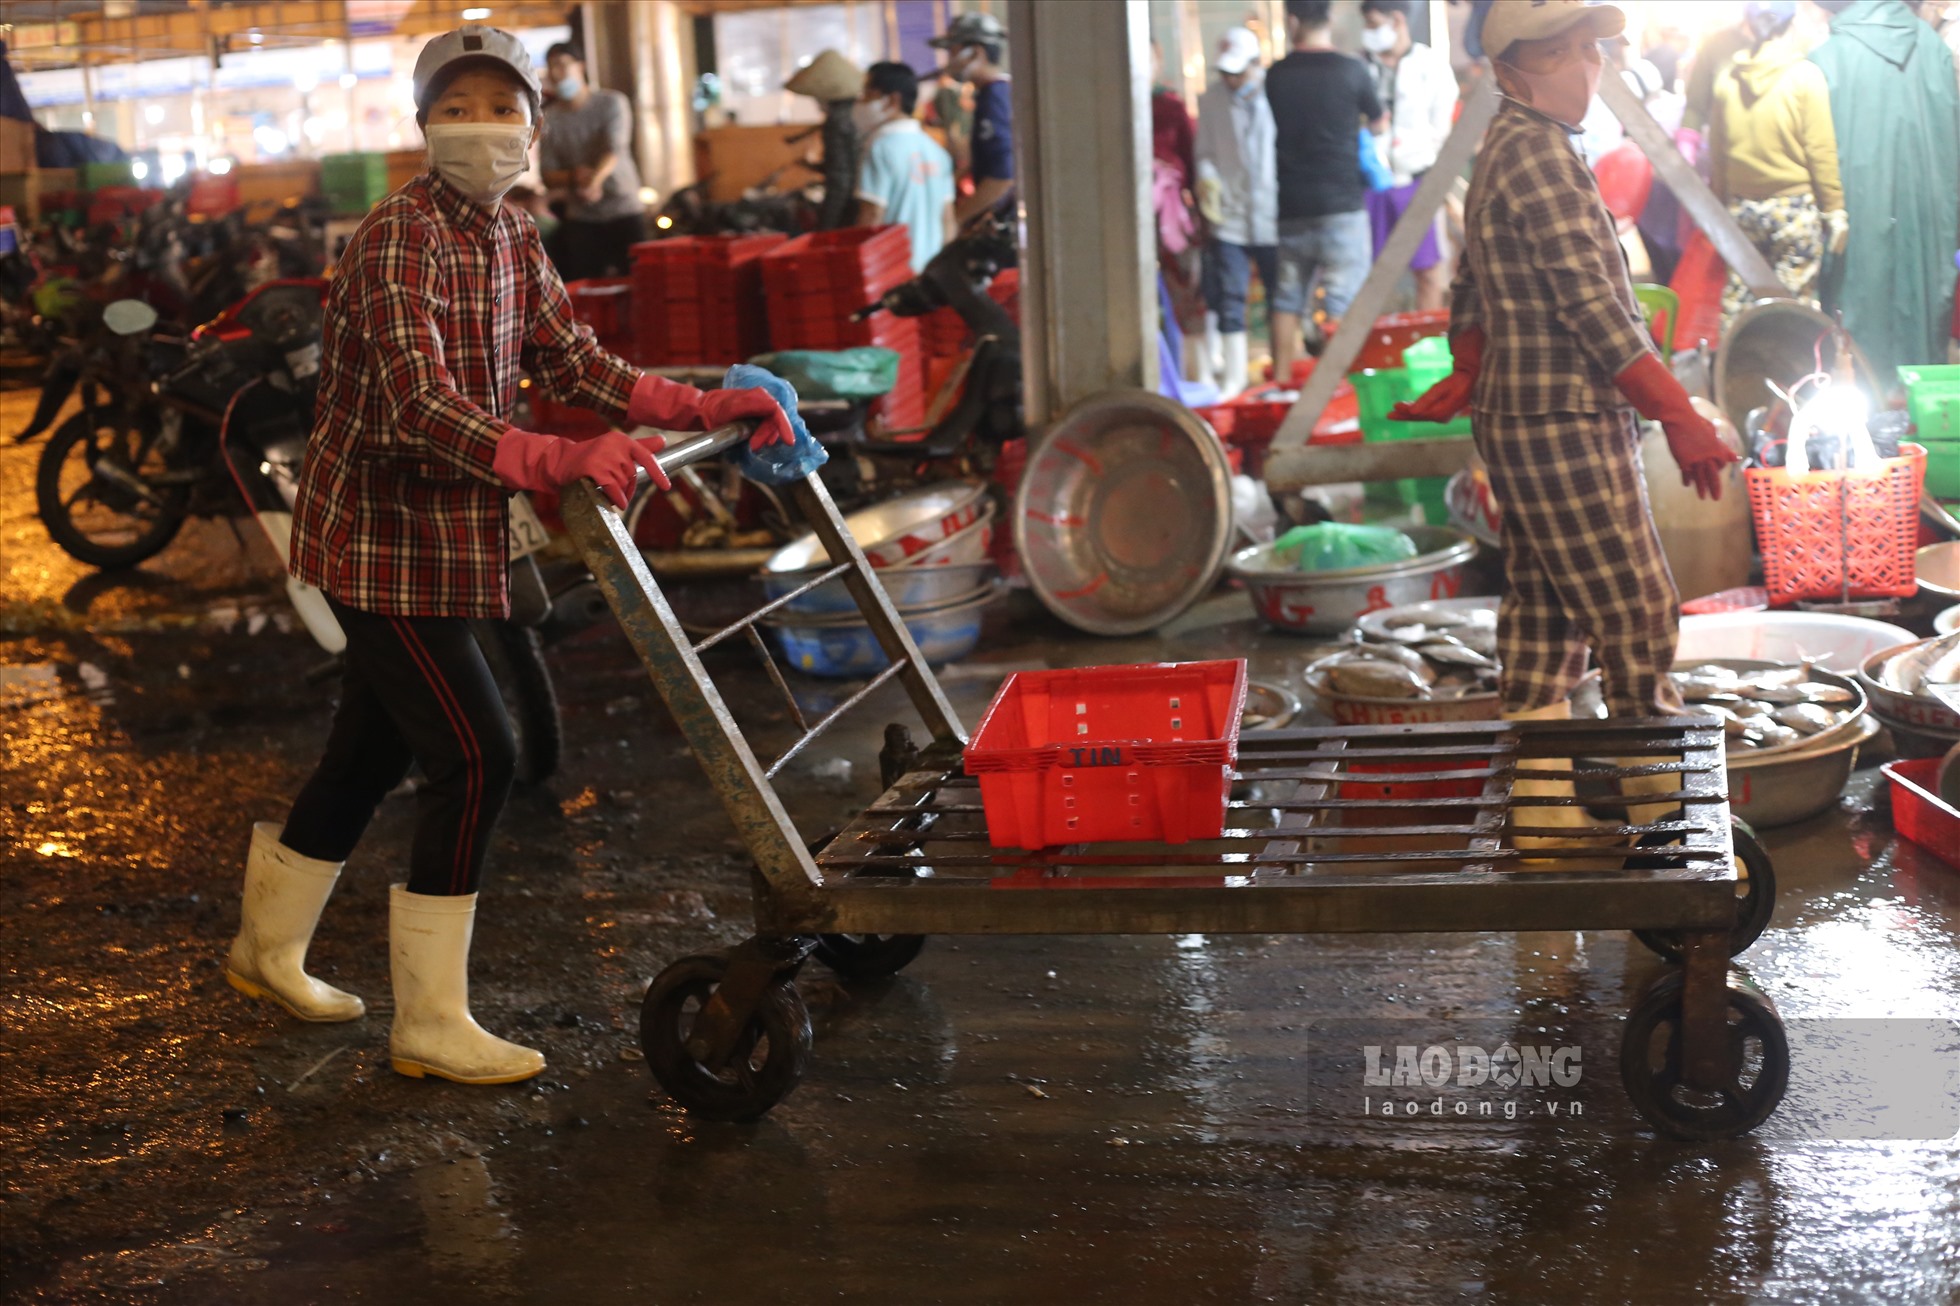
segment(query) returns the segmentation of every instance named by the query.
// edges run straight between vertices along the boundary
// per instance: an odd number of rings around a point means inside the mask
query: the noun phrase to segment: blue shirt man
[[[926,133],[912,114],[918,97],[918,77],[905,63],[881,62],[867,70],[865,88],[853,114],[863,147],[857,190],[860,224],[901,223],[910,232],[912,269],[918,273],[953,234],[954,181],[951,155]]]
[[[960,228],[980,213],[1000,208],[1012,197],[1013,159],[1011,90],[1001,64],[1005,56],[1006,30],[997,19],[986,13],[961,13],[954,18],[943,35],[927,43],[948,53],[944,68],[954,79],[971,82],[976,87],[970,169],[974,191],[956,204],[954,217]]]

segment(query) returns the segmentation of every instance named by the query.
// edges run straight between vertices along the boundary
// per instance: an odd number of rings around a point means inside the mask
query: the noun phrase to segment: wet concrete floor
[[[1960,1301],[1960,1168],[1951,1019],[1960,1011],[1960,875],[1890,832],[1875,771],[1861,771],[1837,812],[1767,835],[1783,890],[1772,931],[1740,960],[1790,1023],[1795,1065],[1784,1109],[1750,1138],[1695,1146],[1660,1139],[1632,1112],[1617,1080],[1619,1022],[1661,963],[1623,933],[938,939],[897,979],[847,988],[814,962],[798,980],[817,1027],[808,1078],[774,1113],[752,1125],[696,1124],[658,1093],[637,1051],[637,1011],[648,978],[674,957],[743,938],[749,904],[743,852],[617,631],[598,628],[552,650],[569,745],[562,775],[513,799],[486,881],[473,970],[476,1012],[488,1027],[545,1049],[551,1068],[533,1084],[479,1089],[397,1077],[387,1065],[386,885],[406,863],[412,804],[389,802],[344,876],[314,944],[312,969],[368,998],[371,1015],[348,1026],[306,1026],[231,993],[221,976],[250,822],[280,818],[323,740],[334,691],[303,682],[321,655],[286,617],[262,541],[204,522],[137,573],[99,578],[49,545],[32,510],[32,449],[0,448],[0,963],[0,1301],[100,1303],[517,1302],[1124,1302],[1927,1303]],[[979,655],[945,673],[949,694],[970,726],[1005,672],[1021,667],[1245,654],[1263,679],[1298,679],[1303,646],[1257,630],[1244,599],[1225,594],[1154,638],[1092,642],[1009,605]],[[1473,1115],[1431,1117],[1428,1092],[1395,1089],[1397,1117],[1328,1049],[1456,1037],[1581,1047],[1583,1074],[1569,1090],[1467,1095]],[[905,715],[893,692],[786,786],[804,829],[839,822],[874,794],[878,728]],[[763,702],[763,678],[734,654],[715,663],[734,702]],[[1918,1108],[1871,1123],[1871,1101],[1919,1085]],[[764,742],[788,737],[782,713],[747,712]],[[838,699],[839,686],[799,681],[806,711]],[[3,396],[0,434],[18,429],[26,397]]]

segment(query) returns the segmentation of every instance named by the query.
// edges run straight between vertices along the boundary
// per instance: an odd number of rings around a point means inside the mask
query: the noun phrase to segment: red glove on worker
[[[654,455],[665,445],[660,437],[633,438],[616,431],[582,441],[510,428],[498,441],[492,470],[512,490],[555,491],[581,478],[590,478],[621,512],[626,509],[640,469],[644,469],[662,491],[672,488]]]
[[[793,429],[779,404],[763,389],[705,391],[644,373],[633,391],[627,413],[629,425],[684,430],[709,430],[741,420],[757,419],[758,425],[749,445],[753,450],[777,443],[788,444],[794,441]]]
[[[1693,485],[1701,498],[1719,500],[1722,492],[1722,472],[1740,461],[1740,455],[1721,440],[1713,423],[1694,410],[1689,395],[1656,354],[1647,353],[1615,377],[1615,384],[1642,416],[1661,423],[1671,453],[1681,472],[1683,486]]]
[[[1480,367],[1485,341],[1483,329],[1474,326],[1465,328],[1451,337],[1453,369],[1451,373],[1413,401],[1398,403],[1387,414],[1391,420],[1442,423],[1453,419],[1468,409]]]

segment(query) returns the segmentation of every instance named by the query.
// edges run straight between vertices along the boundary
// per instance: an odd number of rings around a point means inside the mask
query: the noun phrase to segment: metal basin
[[[1882,721],[1868,714],[1858,719],[1856,731],[1821,746],[1767,757],[1729,754],[1728,769],[1731,811],[1758,829],[1790,824],[1822,813],[1834,807],[1856,766],[1860,750],[1882,727]]]
[[[981,515],[987,489],[983,482],[949,481],[918,490],[846,516],[843,523],[875,568],[899,564],[976,522]],[[831,560],[813,532],[798,538],[772,556],[765,565],[765,572],[798,572],[825,565]]]
[[[1114,636],[1142,633],[1168,622],[1206,594],[1215,583],[1231,538],[1230,468],[1218,438],[1190,411],[1160,395],[1125,389],[1093,396],[1072,407],[1033,448],[1017,496],[1013,525],[1016,546],[1030,584],[1045,607],[1066,623],[1091,634]]]
[[[875,675],[890,663],[866,622],[858,617],[783,617],[765,619],[785,660],[796,669],[817,677],[854,678]],[[902,614],[905,624],[925,659],[934,665],[970,655],[980,641],[985,607],[1003,591],[997,582],[945,605]]]
[[[1873,653],[1863,661],[1853,679],[1869,698],[1872,711],[1880,715],[1888,725],[1907,728],[1916,732],[1960,740],[1960,718],[1938,698],[1912,694],[1886,686],[1879,679],[1879,668],[1888,660],[1928,641],[1913,641]]]
[[[993,564],[984,562],[962,565],[880,568],[876,578],[901,612],[937,606],[973,595],[991,579]],[[859,616],[858,606],[841,578],[824,584],[784,606],[782,613],[818,617],[834,615]],[[768,598],[775,599],[812,580],[826,568],[816,568],[806,572],[767,574],[762,579]]]
[[[1731,747],[1726,750],[1732,767],[1738,759],[1757,760],[1811,751],[1856,735],[1861,729],[1860,722],[1871,705],[1870,693],[1859,679],[1813,665],[1810,675],[1816,682],[1849,690],[1857,696],[1845,720],[1837,726],[1791,743],[1769,748],[1746,749]],[[1700,658],[1692,661],[1677,662],[1672,669],[1680,673],[1696,666],[1711,665],[1723,667],[1742,673],[1778,669],[1788,663],[1746,658]],[[1696,704],[1688,703],[1686,708],[1691,713],[1696,711]]]
[[[1931,544],[1916,550],[1915,569],[1920,591],[1951,600],[1960,600],[1960,540]]]
[[[1246,585],[1256,611],[1269,626],[1283,632],[1327,635],[1344,632],[1363,614],[1416,603],[1457,597],[1464,585],[1466,565],[1476,556],[1477,542],[1461,532],[1438,527],[1418,526],[1407,530],[1417,549],[1417,557],[1391,564],[1318,572],[1305,572],[1273,564],[1271,545],[1256,546],[1234,554],[1227,572]]]
[[[939,542],[890,566],[889,570],[967,565],[981,562],[989,557],[994,538],[997,508],[993,500],[984,500],[980,516],[969,525],[952,533]]]
[[[1315,694],[1325,715],[1336,725],[1404,725],[1498,719],[1501,714],[1501,698],[1497,692],[1478,693],[1454,699],[1391,699],[1342,694],[1333,689],[1324,671],[1310,670],[1304,681]]]

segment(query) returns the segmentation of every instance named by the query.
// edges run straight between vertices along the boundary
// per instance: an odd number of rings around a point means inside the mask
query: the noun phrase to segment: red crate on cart
[[[1220,836],[1246,694],[1246,661],[1237,659],[1016,673],[1009,677],[987,710],[965,752],[965,770],[978,778],[990,842],[995,847],[1036,849],[1066,844],[1158,840],[1174,844]]]
[[[1960,813],[1938,797],[1938,776],[1943,759],[1935,757],[1893,761],[1880,767],[1892,784],[1892,824],[1898,834],[1932,853],[1950,866],[1960,867]]]
[[[1883,460],[1883,469],[1871,474],[1828,472],[1793,473],[1783,468],[1754,468],[1744,471],[1766,583],[1772,605],[1788,605],[1804,599],[1833,600],[1842,596],[1847,566],[1853,598],[1908,597],[1917,592],[1916,553],[1920,499],[1926,463],[1924,447],[1902,443],[1899,457]]]

